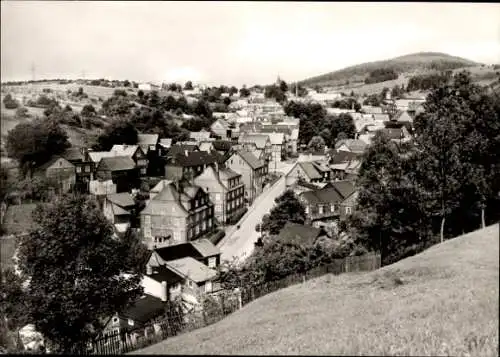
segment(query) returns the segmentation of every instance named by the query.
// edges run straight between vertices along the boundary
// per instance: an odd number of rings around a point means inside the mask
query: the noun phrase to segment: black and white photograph
[[[1,0],[0,114],[0,354],[139,355],[276,355],[495,357],[499,355],[500,123],[500,3],[449,2],[179,1],[85,1]]]

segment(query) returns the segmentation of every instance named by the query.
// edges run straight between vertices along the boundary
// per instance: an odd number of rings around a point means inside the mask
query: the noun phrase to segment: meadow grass
[[[417,255],[370,273],[352,273],[336,276],[328,275],[272,293],[254,301],[216,324],[172,338],[134,353],[145,354],[271,354],[370,355],[498,356],[499,229],[496,225],[439,244]]]

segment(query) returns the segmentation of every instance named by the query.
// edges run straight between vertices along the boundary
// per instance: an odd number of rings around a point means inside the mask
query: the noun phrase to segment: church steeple
[[[279,74],[278,74],[276,82],[276,85],[280,86],[279,85],[281,84],[281,80]]]

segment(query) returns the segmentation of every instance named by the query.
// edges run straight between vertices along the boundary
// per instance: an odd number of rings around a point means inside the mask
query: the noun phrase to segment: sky
[[[209,85],[248,85],[273,83],[278,75],[287,82],[301,80],[360,63],[386,59],[421,51],[442,52],[487,64],[500,63],[500,3],[434,3],[262,2],[220,2],[44,1],[7,1],[1,1],[1,81],[32,79],[32,66],[36,78],[102,78],[124,80],[183,83],[188,80]]]

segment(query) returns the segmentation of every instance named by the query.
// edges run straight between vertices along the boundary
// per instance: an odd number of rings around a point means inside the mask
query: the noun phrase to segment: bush
[[[19,107],[19,103],[14,99],[12,97],[10,94],[7,94],[4,99],[4,105],[6,109],[15,109]]]
[[[218,230],[208,238],[212,243],[212,244],[216,245],[217,244],[225,237],[226,233],[222,230],[218,229],[220,230]]]
[[[246,207],[243,207],[236,213],[231,217],[228,220],[228,224],[236,224],[245,214],[248,210]]]

